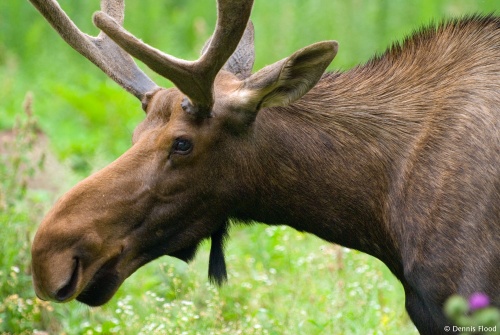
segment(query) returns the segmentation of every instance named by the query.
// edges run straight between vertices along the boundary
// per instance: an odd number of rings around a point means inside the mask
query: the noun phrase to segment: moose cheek
[[[165,166],[166,172],[169,176],[169,179],[173,179],[172,174],[178,175],[182,180],[183,178],[182,174],[188,175],[192,175],[192,173],[183,171],[191,166],[194,168],[196,164],[196,159],[193,152],[187,153],[180,153],[171,151],[168,156]]]

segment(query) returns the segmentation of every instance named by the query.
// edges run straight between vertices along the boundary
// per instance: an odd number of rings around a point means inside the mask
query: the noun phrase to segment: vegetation
[[[500,328],[500,309],[490,306],[490,300],[488,296],[480,292],[476,292],[470,296],[468,300],[461,296],[457,295],[451,296],[446,302],[444,306],[444,310],[449,319],[453,321],[455,325],[449,328],[463,335],[496,333]]]
[[[148,264],[129,278],[110,303],[103,307],[90,309],[76,302],[60,305],[40,301],[35,298],[30,279],[30,243],[37,225],[56,197],[75,182],[113,160],[128,148],[132,131],[143,116],[138,103],[91,64],[67,46],[27,1],[2,1],[0,8],[0,129],[14,129],[0,138],[0,306],[0,333],[5,334],[379,334],[416,334],[415,330],[404,310],[404,293],[399,283],[381,262],[361,253],[326,243],[313,236],[299,233],[284,227],[248,226],[242,227],[235,223],[227,250],[230,282],[220,290],[207,283],[208,244],[204,246],[193,263],[189,266],[167,257]],[[356,1],[296,0],[256,1],[252,17],[256,27],[257,69],[282,58],[305,45],[324,39],[337,39],[340,44],[339,54],[330,68],[345,70],[363,62],[423,24],[446,17],[459,16],[476,12],[488,13],[500,9],[498,0],[471,1],[467,0]],[[126,27],[149,43],[179,57],[194,59],[215,24],[215,1],[176,0],[127,0]],[[89,17],[98,7],[98,1],[61,1],[62,6],[84,31],[96,34]],[[49,164],[44,157],[54,155],[61,164]],[[38,189],[31,181],[44,178],[44,187]],[[163,79],[151,74],[160,85],[171,85]],[[46,137],[50,138],[50,145],[39,147]],[[44,151],[34,159],[33,151]]]

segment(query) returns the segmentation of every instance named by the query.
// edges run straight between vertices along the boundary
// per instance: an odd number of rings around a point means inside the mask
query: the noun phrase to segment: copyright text
[[[491,327],[483,326],[467,326],[469,327],[461,326],[445,326],[444,329],[447,332],[453,331],[454,332],[470,332],[475,333],[473,332],[490,333],[496,333],[497,329],[497,326],[489,326]]]

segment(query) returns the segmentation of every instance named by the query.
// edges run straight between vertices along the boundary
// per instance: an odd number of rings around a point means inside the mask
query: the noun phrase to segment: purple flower
[[[475,311],[475,310],[487,307],[489,304],[489,299],[487,295],[483,293],[478,292],[473,294],[469,297],[469,307],[471,311]]]

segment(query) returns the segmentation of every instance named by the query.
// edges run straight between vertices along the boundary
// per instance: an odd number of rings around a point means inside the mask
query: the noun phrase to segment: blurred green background
[[[101,308],[89,309],[75,302],[60,306],[42,302],[34,298],[29,271],[29,242],[39,221],[56,197],[78,180],[115,159],[129,147],[133,128],[144,116],[139,103],[63,42],[28,1],[0,1],[0,130],[12,136],[0,137],[0,241],[0,333],[31,333],[35,330],[64,334],[133,333],[156,334],[398,334],[415,332],[404,310],[404,295],[398,283],[380,262],[363,254],[327,244],[312,236],[298,233],[288,229],[259,226],[234,228],[228,250],[230,282],[219,291],[206,283],[207,251],[205,245],[193,265],[187,266],[167,258],[149,264],[131,277],[110,304]],[[500,10],[499,0],[352,0],[256,0],[252,16],[256,31],[256,69],[285,57],[300,48],[320,40],[333,39],[338,40],[341,48],[330,69],[347,70],[382,52],[392,43],[430,23],[474,13],[491,13]],[[212,30],[216,19],[215,0],[128,0],[124,26],[146,42],[180,58],[195,59]],[[59,1],[80,28],[91,34],[97,33],[91,22],[91,14],[99,8],[99,1]],[[159,85],[169,86],[169,82],[145,69]],[[38,150],[51,159],[33,159],[33,152]],[[44,179],[43,187],[33,186],[30,179]],[[26,110],[34,111],[34,116],[26,115]],[[28,104],[23,105],[29,92]]]

